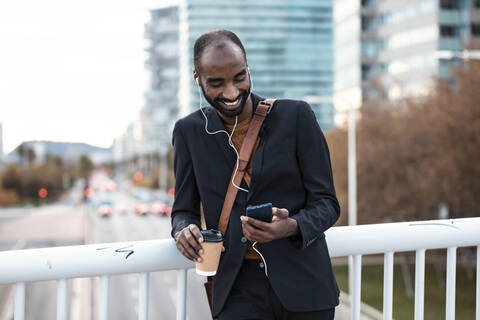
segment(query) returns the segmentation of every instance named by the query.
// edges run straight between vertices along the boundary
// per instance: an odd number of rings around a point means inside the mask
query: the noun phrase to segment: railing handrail
[[[178,251],[172,238],[171,239],[152,240],[96,244],[6,251],[0,252],[0,284],[74,278],[119,274],[138,273],[154,271],[194,268],[194,263],[186,259]]]
[[[360,254],[365,255],[392,252],[413,251],[421,249],[427,250],[454,247],[459,247],[476,246],[480,245],[480,217],[468,218],[437,220],[402,222],[335,227],[330,229],[326,232],[326,237],[331,257],[339,257]]]
[[[176,248],[173,239],[155,240],[112,243],[33,249],[6,251],[0,252],[0,284],[97,276],[117,274],[138,273],[155,271],[192,268],[195,264],[183,257]],[[465,218],[459,219],[391,223],[338,227],[334,227],[325,232],[331,257],[336,257],[363,254],[374,254],[390,252],[411,251],[422,249],[434,249],[480,245],[480,218]]]

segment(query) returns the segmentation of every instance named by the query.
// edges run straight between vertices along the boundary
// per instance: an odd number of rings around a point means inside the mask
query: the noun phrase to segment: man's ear
[[[197,86],[200,86],[199,80],[199,76],[196,70],[194,70],[193,73],[194,80]]]

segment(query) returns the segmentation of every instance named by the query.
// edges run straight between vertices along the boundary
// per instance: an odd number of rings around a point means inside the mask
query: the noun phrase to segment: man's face
[[[215,108],[224,117],[230,118],[241,115],[244,110],[248,98],[250,93],[250,79],[245,58],[241,49],[233,43],[229,42],[222,48],[217,48],[213,45],[205,48],[199,63],[196,75],[197,76],[204,96],[211,106]]]

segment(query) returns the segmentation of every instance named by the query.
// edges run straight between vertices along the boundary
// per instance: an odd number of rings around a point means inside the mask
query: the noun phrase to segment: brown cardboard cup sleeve
[[[212,230],[201,230],[204,241],[200,244],[202,245],[203,253],[201,256],[203,260],[202,263],[196,262],[196,273],[203,276],[211,276],[215,275],[218,267],[219,262],[223,244],[223,239],[222,235],[219,231],[210,229]]]

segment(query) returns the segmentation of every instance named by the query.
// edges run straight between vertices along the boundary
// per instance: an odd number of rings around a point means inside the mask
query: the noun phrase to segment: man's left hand
[[[273,217],[270,223],[261,221],[248,216],[241,216],[243,231],[246,238],[252,242],[256,241],[260,243],[268,242],[276,239],[285,238],[294,235],[298,233],[298,228],[297,221],[289,217],[289,211],[284,208],[280,208],[272,207],[272,213]]]

